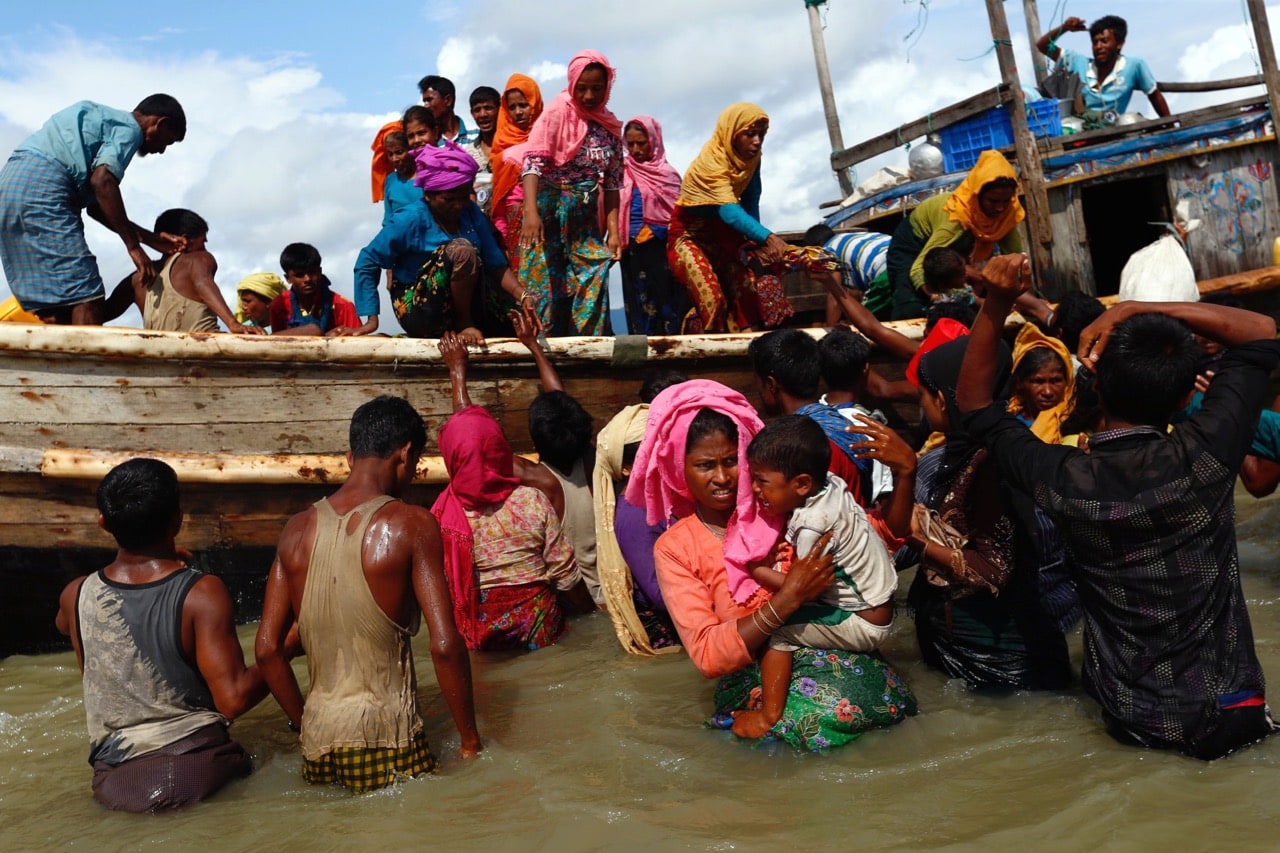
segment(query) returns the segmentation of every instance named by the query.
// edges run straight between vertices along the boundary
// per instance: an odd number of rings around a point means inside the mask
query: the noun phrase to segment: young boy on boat
[[[418,703],[416,674],[410,640],[425,617],[436,677],[461,738],[460,754],[472,757],[482,749],[475,719],[469,655],[455,622],[445,573],[439,524],[427,509],[399,500],[414,478],[427,436],[422,418],[404,398],[381,396],[362,405],[351,418],[348,480],[332,495],[290,519],[284,529],[268,579],[255,651],[265,680],[302,741],[303,779],[314,784],[340,784],[357,794],[385,787],[401,777],[433,772],[438,765],[426,739]],[[310,685],[305,703],[286,652],[287,638],[295,622],[307,657]]]
[[[1086,453],[1071,447],[1045,445],[1000,401],[993,401],[996,355],[1003,326],[1015,298],[1030,287],[1030,267],[1024,255],[995,258],[985,272],[990,284],[964,360],[956,393],[963,426],[986,446],[1008,482],[1027,493],[1057,523],[1072,560],[1085,618],[1083,680],[1086,691],[1101,704],[1108,732],[1123,743],[1176,750],[1210,761],[1274,732],[1240,581],[1233,498],[1235,476],[1250,446],[1258,416],[1268,398],[1268,379],[1280,359],[1274,319],[1248,311],[1204,303],[1120,303],[1084,330],[1079,343],[1079,359],[1094,372],[1103,420]],[[1229,347],[1196,415],[1168,430],[1170,416],[1184,405],[1194,388],[1200,355],[1192,332]]]
[[[350,334],[361,326],[354,304],[332,290],[329,280],[323,273],[321,255],[315,247],[305,243],[293,243],[286,246],[280,257],[280,264],[289,289],[273,300],[270,307],[271,333],[278,335],[333,335]]]
[[[228,724],[266,697],[266,687],[257,666],[246,667],[234,624],[232,599],[221,579],[188,568],[174,542],[183,521],[177,476],[167,464],[153,459],[134,459],[112,468],[96,490],[100,524],[118,543],[116,559],[95,574],[73,580],[62,593],[55,625],[70,638],[83,674],[84,703],[89,733],[94,795],[106,808],[135,812],[151,812],[182,807],[209,796],[233,778],[250,773],[250,756],[227,735]]]
[[[805,415],[790,415],[768,423],[752,440],[747,451],[753,493],[762,514],[785,520],[783,540],[798,554],[807,554],[827,532],[836,571],[836,579],[818,598],[785,621],[773,614],[768,601],[752,615],[768,626],[769,644],[761,659],[762,709],[734,713],[733,732],[741,738],[762,738],[782,716],[791,679],[793,653],[802,648],[838,649],[864,653],[876,651],[889,635],[893,620],[893,596],[897,583],[896,571],[886,548],[842,480],[827,471],[832,450],[823,429]],[[781,588],[785,575],[774,562],[750,567],[750,579],[773,594]],[[737,569],[730,565],[730,589],[742,588],[733,577]]]

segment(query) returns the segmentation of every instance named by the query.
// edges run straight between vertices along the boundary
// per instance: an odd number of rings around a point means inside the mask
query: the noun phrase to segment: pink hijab
[[[548,156],[556,166],[561,166],[575,157],[585,141],[590,120],[598,123],[614,136],[621,138],[622,124],[607,107],[616,75],[605,56],[597,51],[587,50],[576,54],[568,63],[568,86],[550,101],[531,129],[527,142],[506,149],[502,155],[508,162],[523,164],[526,154]],[[593,110],[587,110],[573,98],[573,91],[586,67],[592,64],[602,65],[606,71],[606,92],[602,103]]]
[[[730,417],[738,426],[739,474],[736,511],[729,521],[724,542],[724,552],[729,589],[735,601],[745,604],[760,588],[747,572],[747,563],[764,558],[777,543],[783,522],[758,513],[746,464],[747,446],[763,425],[755,410],[741,393],[711,380],[695,379],[666,388],[651,403],[645,436],[638,450],[625,495],[629,503],[646,508],[646,522],[652,526],[672,518],[682,518],[694,513],[696,505],[688,489],[684,471],[689,426],[701,409],[708,408]]]
[[[670,220],[681,185],[681,176],[666,160],[661,124],[652,116],[637,116],[627,121],[626,125],[637,124],[642,127],[649,140],[651,158],[645,162],[637,162],[628,155],[624,160],[624,177],[620,195],[619,225],[620,237],[624,248],[630,232],[629,221],[633,189],[639,189],[643,205],[643,217],[646,222],[660,223],[665,226]]]
[[[445,568],[452,598],[455,621],[469,648],[477,648],[481,627],[479,620],[479,592],[474,568],[473,537],[465,510],[476,510],[504,502],[520,483],[513,473],[513,452],[499,425],[484,407],[471,405],[456,413],[446,422],[439,436],[439,447],[451,481],[430,509],[440,523],[444,548]]]

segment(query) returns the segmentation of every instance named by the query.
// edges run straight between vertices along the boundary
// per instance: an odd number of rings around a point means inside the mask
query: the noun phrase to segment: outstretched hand
[[[521,309],[514,309],[507,314],[512,324],[517,339],[524,345],[531,350],[539,346],[537,339],[538,335],[542,333],[543,329],[540,319],[532,309],[522,304]]]
[[[451,331],[445,331],[439,341],[438,347],[442,360],[451,371],[455,369],[465,367],[468,361],[467,343],[458,333]]]
[[[915,471],[917,460],[915,453],[896,431],[874,419],[859,415],[858,421],[849,428],[850,432],[861,433],[866,437],[865,441],[852,442],[849,447],[861,457],[869,458],[884,464],[894,475],[899,476]]]
[[[1012,302],[1022,294],[1030,290],[1032,284],[1030,262],[1028,256],[1024,254],[999,255],[987,262],[981,273],[981,283],[974,282],[974,293],[983,298],[1003,299]]]

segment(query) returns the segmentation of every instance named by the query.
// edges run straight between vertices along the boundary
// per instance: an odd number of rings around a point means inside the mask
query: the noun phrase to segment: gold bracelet
[[[780,617],[777,613],[776,610],[772,604],[771,599],[765,603],[769,608],[774,618],[778,623],[779,628],[785,624],[785,620]]]
[[[758,610],[752,611],[751,616],[753,623],[761,634],[767,636],[771,635],[772,631],[761,625],[761,620],[758,616]]]
[[[763,606],[753,611],[753,614],[758,614],[760,621],[763,621],[769,628],[771,633],[783,627],[781,621],[776,624],[771,623],[768,617],[764,616],[762,612]]]

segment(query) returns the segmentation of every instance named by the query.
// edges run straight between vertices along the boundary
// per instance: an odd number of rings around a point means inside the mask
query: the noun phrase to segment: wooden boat
[[[301,338],[148,332],[143,330],[0,323],[0,514],[0,548],[110,547],[110,540],[98,527],[93,486],[113,465],[139,454],[161,458],[175,467],[183,484],[186,521],[180,543],[191,550],[274,546],[285,518],[327,493],[345,477],[348,422],[356,407],[381,393],[403,396],[422,412],[428,424],[429,445],[418,473],[413,499],[428,502],[448,478],[433,441],[452,410],[450,382],[434,341],[399,338]],[[753,398],[757,395],[746,352],[753,334],[549,339],[547,348],[569,392],[584,404],[599,429],[622,407],[635,402],[644,375],[657,368],[718,380]],[[470,357],[468,388],[473,401],[492,410],[519,451],[529,453],[526,410],[540,389],[531,356],[518,341],[496,340]],[[1280,266],[1201,283],[1203,290],[1253,296],[1280,286]],[[889,324],[910,338],[921,337],[923,319]],[[900,377],[902,365],[880,359],[875,367],[891,378]]]

